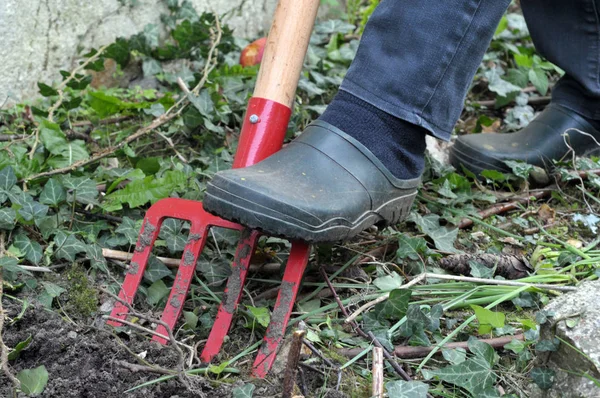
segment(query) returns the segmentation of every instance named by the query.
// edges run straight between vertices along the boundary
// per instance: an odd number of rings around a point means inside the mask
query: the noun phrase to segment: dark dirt
[[[15,360],[9,363],[15,374],[22,369],[29,369],[44,365],[49,373],[49,380],[42,397],[60,398],[65,397],[98,397],[107,398],[128,396],[150,398],[177,397],[181,398],[194,397],[225,397],[231,394],[231,385],[222,385],[217,388],[211,387],[210,382],[200,376],[191,379],[196,392],[188,392],[178,380],[171,380],[124,394],[127,389],[161,376],[153,373],[141,372],[135,373],[116,364],[119,360],[135,364],[135,360],[110,332],[89,328],[80,328],[63,320],[57,313],[47,311],[41,307],[30,305],[22,319],[12,326],[7,326],[4,333],[4,339],[6,346],[13,347],[31,335],[33,339],[31,345]],[[177,369],[178,356],[174,350],[132,334],[128,340],[122,340],[135,354],[147,351],[146,361],[167,369]],[[0,397],[13,397],[12,385],[4,376],[0,374]],[[13,301],[4,299],[4,305],[9,317],[15,317],[22,307]]]

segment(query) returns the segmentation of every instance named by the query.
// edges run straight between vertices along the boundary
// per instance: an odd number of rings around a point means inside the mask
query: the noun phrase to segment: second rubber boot
[[[503,172],[511,172],[505,161],[512,160],[521,161],[551,170],[555,160],[560,160],[572,150],[579,156],[587,156],[600,153],[600,131],[592,124],[577,113],[559,105],[551,104],[526,127],[516,133],[490,133],[472,134],[460,136],[450,150],[450,160],[453,166],[459,170],[463,167],[477,175],[486,170],[495,170]]]

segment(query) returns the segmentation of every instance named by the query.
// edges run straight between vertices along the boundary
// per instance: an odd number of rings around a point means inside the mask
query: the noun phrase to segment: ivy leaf
[[[435,370],[423,370],[423,374],[427,380],[432,377],[436,377],[443,381],[453,384],[466,389],[474,396],[477,396],[488,388],[493,386],[496,377],[489,363],[486,359],[479,356],[475,356],[460,364],[456,365],[450,365],[444,368]]]
[[[560,341],[558,338],[554,338],[550,340],[541,340],[537,343],[535,348],[537,352],[556,352],[558,349],[560,345]]]
[[[208,282],[209,285],[213,286],[217,286],[222,284],[228,278],[231,273],[231,269],[230,265],[228,261],[218,257],[207,261],[206,256],[202,256],[197,265],[198,270],[202,273],[204,277]]]
[[[104,55],[109,58],[113,59],[122,67],[126,66],[129,61],[130,56],[130,52],[129,45],[127,40],[123,38],[119,38],[105,50]]]
[[[55,236],[54,241],[56,247],[54,255],[58,259],[63,259],[73,262],[75,258],[78,253],[86,252],[87,246],[80,241],[73,235],[68,235],[62,231],[58,231]]]
[[[409,382],[401,380],[396,380],[385,384],[385,388],[388,393],[389,398],[422,398],[427,397],[427,394],[429,387],[428,385],[422,382],[418,381],[411,381]]]
[[[46,216],[49,208],[45,205],[40,204],[29,197],[28,200],[24,201],[20,203],[22,207],[18,211],[19,214],[24,220],[29,221]]]
[[[119,233],[125,236],[130,245],[135,245],[139,235],[141,224],[137,225],[136,222],[128,217],[123,217],[123,220],[119,227],[115,229],[115,232]],[[162,227],[161,230],[162,233]]]
[[[211,119],[214,111],[214,105],[209,93],[208,94],[208,90],[202,90],[198,96],[194,96],[194,94],[190,93],[187,95],[189,100],[196,109],[204,116]]]
[[[89,155],[85,142],[82,140],[72,140],[66,142],[61,146],[59,152],[56,154],[60,156],[53,157],[48,160],[48,165],[54,168],[60,168],[67,167],[81,160],[88,159]]]
[[[163,298],[167,296],[169,292],[168,288],[162,280],[157,280],[148,288],[147,303],[153,306],[159,303]]]
[[[525,345],[523,342],[516,339],[512,339],[510,343],[506,344],[503,348],[509,350],[510,350],[516,354],[518,354],[523,351],[524,347],[525,349]]]
[[[8,355],[8,360],[13,360],[17,359],[21,351],[28,347],[32,341],[33,340],[32,335],[28,335],[30,336],[25,340],[18,343],[15,347]]]
[[[107,262],[105,258],[102,253],[102,248],[97,244],[91,244],[86,246],[86,253],[92,267],[93,268],[98,269],[103,272],[108,274],[109,272],[107,266]]]
[[[173,274],[171,270],[163,263],[155,257],[156,256],[151,255],[144,275],[144,279],[152,283],[157,281],[165,277]]]
[[[198,316],[194,313],[190,311],[183,311],[183,315],[185,320],[184,328],[192,330],[196,328],[198,323]]]
[[[50,297],[55,298],[60,296],[61,294],[66,292],[67,291],[63,288],[53,283],[47,282],[42,282],[46,292]]]
[[[437,249],[446,252],[454,253],[458,252],[454,247],[454,243],[456,240],[458,233],[458,228],[452,228],[440,225],[440,216],[436,214],[429,214],[425,216],[422,216],[414,212],[409,219],[417,224],[417,225],[421,231],[429,236],[434,242]]]
[[[11,230],[14,228],[15,224],[16,215],[16,211],[14,209],[10,208],[1,208],[0,211],[0,229]]]
[[[253,393],[255,389],[255,385],[251,383],[248,383],[240,387],[236,387],[232,392],[232,398],[251,398],[253,397]]]
[[[464,348],[460,348],[452,349],[445,348],[443,349],[442,350],[442,354],[445,360],[446,360],[452,364],[459,364],[465,361],[466,359],[466,351]]]
[[[484,359],[488,362],[490,366],[494,365],[497,357],[495,351],[492,346],[488,344],[481,341],[473,336],[471,336],[467,342],[469,350],[471,353]]]
[[[0,170],[0,189],[5,191],[9,191],[16,183],[17,179],[13,169],[10,165]]]
[[[28,275],[33,275],[28,271],[27,271],[18,265],[18,260],[13,257],[5,256],[0,258],[0,271],[3,272],[5,271],[11,273],[22,273]]]
[[[98,190],[94,181],[87,177],[78,177],[66,176],[62,178],[62,183],[66,189],[67,188],[72,197],[68,200],[72,202],[74,200],[83,204],[97,204]]]
[[[382,303],[377,304],[374,309],[379,318],[390,320],[391,319],[397,320],[403,318],[406,314],[409,302],[412,292],[410,289],[397,289],[390,292],[390,295],[388,299]]]
[[[154,47],[158,46],[159,42],[159,27],[155,24],[148,24],[144,27],[143,34],[147,45],[151,47]]]
[[[495,273],[496,267],[490,268],[483,264],[479,262],[471,259],[468,263],[470,267],[470,273],[473,277],[487,279],[492,279]]]
[[[51,178],[45,185],[41,193],[39,198],[40,202],[47,205],[56,206],[60,203],[66,200],[66,192],[63,186],[57,179]]]
[[[372,283],[381,290],[388,291],[399,288],[403,283],[403,278],[397,273],[394,270],[390,275],[386,275],[376,278]]]
[[[550,389],[553,385],[555,380],[555,371],[547,368],[536,367],[532,369],[530,375],[532,379],[542,390],[546,390]]]
[[[501,78],[504,73],[502,69],[498,67],[489,70],[484,73],[484,75],[488,80],[488,89],[493,92],[497,93],[500,97],[505,97],[509,94],[514,92],[518,92],[522,89],[520,87]]]
[[[58,91],[50,86],[46,84],[39,82],[37,84],[41,95],[45,97],[55,96],[58,95]]]
[[[182,252],[187,242],[185,237],[182,232],[182,228],[183,224],[181,221],[174,219],[168,219],[163,222],[159,235],[159,236],[166,241],[167,247],[171,253]]]
[[[492,328],[500,328],[504,327],[505,321],[505,314],[501,312],[494,312],[490,310],[480,306],[476,305],[471,305],[471,307],[475,312],[475,314],[480,325],[479,330],[479,334],[486,334],[491,332]]]
[[[37,265],[42,258],[43,254],[41,245],[36,241],[32,241],[24,234],[19,234],[15,236],[15,237],[13,242],[14,246],[24,253],[27,260],[33,264]]]
[[[47,370],[44,365],[42,365],[34,369],[26,369],[19,372],[16,377],[20,382],[20,387],[22,391],[26,394],[31,395],[36,395],[41,394],[44,390],[47,384],[49,376]]]
[[[418,237],[412,237],[404,234],[400,234],[398,238],[398,244],[397,257],[401,259],[409,258],[411,260],[417,260],[421,259],[421,254],[425,253],[427,249],[427,243],[424,238]]]

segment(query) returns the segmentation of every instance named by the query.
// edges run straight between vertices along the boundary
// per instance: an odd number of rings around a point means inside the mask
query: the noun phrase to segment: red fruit
[[[262,59],[267,39],[268,38],[264,37],[254,41],[243,49],[240,56],[240,64],[245,67],[256,65],[260,63]]]

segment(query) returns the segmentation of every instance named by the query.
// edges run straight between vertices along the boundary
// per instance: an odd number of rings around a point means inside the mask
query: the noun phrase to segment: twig
[[[20,268],[28,271],[35,272],[49,273],[53,272],[52,269],[46,267],[36,266],[31,266],[19,265]]]
[[[96,122],[97,124],[101,125],[116,124],[129,119],[133,118],[133,116],[129,115],[125,115],[127,116],[121,116],[105,119],[100,120]],[[89,120],[84,120],[82,121],[75,122],[70,126],[75,127],[80,127],[94,125],[94,122],[93,122]]]
[[[154,367],[135,364],[120,360],[115,360],[114,363],[119,366],[129,370],[134,373],[141,372],[148,372],[162,374],[173,375],[177,373],[170,370],[158,367]]]
[[[372,356],[372,393],[372,397],[379,398],[383,398],[384,389],[383,356],[383,349],[378,347],[373,347]]]
[[[430,347],[410,346],[401,345],[394,348],[394,354],[398,357],[404,359],[410,359],[423,358],[435,348],[431,346]],[[491,346],[495,349],[500,349],[513,340],[524,341],[524,333],[512,336],[506,336],[488,339],[479,339],[479,341],[489,344]],[[359,354],[363,350],[360,348],[353,348],[351,349],[343,349],[336,351],[341,355],[348,357],[353,357]],[[443,346],[442,349],[454,349],[459,348],[468,349],[468,342],[464,341],[462,342],[455,342],[449,343]]]
[[[546,105],[550,103],[552,96],[543,96],[541,97],[533,97],[528,99],[528,105]],[[495,107],[496,103],[496,100],[485,100],[481,101],[472,101],[471,104],[476,105],[488,107]],[[512,101],[505,104],[499,108],[502,108],[509,105]]]
[[[284,376],[282,391],[282,398],[291,398],[293,393],[294,387],[296,383],[296,378],[303,338],[306,333],[306,326],[304,322],[300,322],[298,329],[294,331],[291,344]]]
[[[20,382],[12,373],[8,366],[8,347],[4,343],[2,336],[3,329],[4,325],[4,312],[2,304],[3,292],[3,274],[0,268],[0,368],[4,373],[9,380],[14,384],[15,388],[20,388]],[[0,257],[5,255],[5,232],[1,230],[0,235]]]
[[[345,323],[351,323],[363,312],[369,308],[375,305],[388,299],[390,294],[389,292],[371,301],[358,308],[354,313],[346,317]],[[426,278],[424,273],[414,278],[409,282],[405,284],[397,288],[399,289],[407,289],[417,284]]]
[[[0,136],[0,142],[5,142],[10,141],[21,140],[26,139],[30,137],[29,135],[25,135],[7,134],[3,134],[1,135]]]
[[[531,198],[540,199],[550,195],[552,191],[556,190],[556,188],[552,186],[545,189],[537,191],[525,197],[516,198],[512,201],[507,203],[495,205],[487,209],[478,212],[480,219],[484,219],[494,215],[501,214],[518,208],[520,204],[528,203],[533,199]],[[474,221],[468,218],[463,218],[458,225],[458,229],[463,229],[472,225]]]

